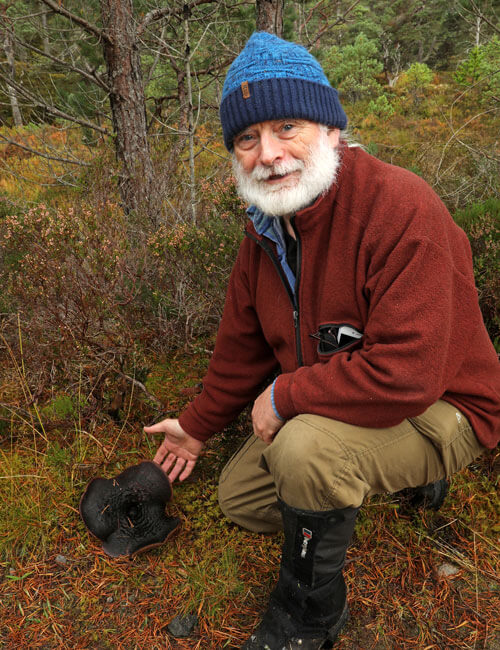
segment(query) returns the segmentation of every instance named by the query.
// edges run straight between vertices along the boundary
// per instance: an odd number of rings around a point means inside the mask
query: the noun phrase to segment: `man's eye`
[[[240,134],[237,138],[236,140],[238,144],[244,144],[252,142],[254,138],[253,134],[247,133],[243,134]]]
[[[296,126],[298,126],[294,123],[290,123],[286,122],[281,124],[278,134],[282,137],[289,138],[294,137],[296,134]]]

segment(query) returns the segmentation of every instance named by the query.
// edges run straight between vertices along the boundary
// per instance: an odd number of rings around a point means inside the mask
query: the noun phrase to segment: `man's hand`
[[[145,433],[165,433],[165,439],[158,449],[153,460],[161,466],[166,474],[170,468],[168,477],[172,483],[177,477],[181,482],[188,477],[192,471],[199,455],[204,446],[204,443],[194,438],[185,432],[180,425],[178,419],[166,419],[151,426],[144,427]]]
[[[261,393],[255,401],[252,411],[252,419],[254,434],[263,440],[266,444],[270,444],[277,432],[283,425],[285,421],[277,417],[273,409],[271,401],[271,391],[272,385],[269,385],[263,393]]]

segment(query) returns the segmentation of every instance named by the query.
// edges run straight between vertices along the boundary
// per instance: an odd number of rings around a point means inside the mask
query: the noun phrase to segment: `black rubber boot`
[[[447,479],[442,479],[427,485],[414,488],[406,488],[395,494],[400,501],[399,509],[403,512],[414,510],[419,508],[437,510],[441,507],[448,493],[449,484]]]
[[[353,531],[358,508],[348,508],[320,512],[299,510],[279,501],[284,527],[284,542],[278,583],[271,595],[269,605],[260,624],[242,647],[242,650],[314,650],[331,647],[348,618],[345,582],[342,573],[346,553]]]

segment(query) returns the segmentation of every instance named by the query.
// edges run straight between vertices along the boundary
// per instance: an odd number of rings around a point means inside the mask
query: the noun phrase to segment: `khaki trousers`
[[[408,487],[422,486],[452,474],[465,467],[486,450],[478,441],[465,416],[449,403],[439,400],[418,417],[407,419],[397,426],[381,429],[359,427],[312,414],[298,415],[286,423],[280,430],[271,444],[267,445],[254,435],[250,436],[233,456],[222,471],[219,484],[219,500],[222,511],[233,521],[250,530],[258,532],[273,532],[282,528],[281,518],[277,505],[277,496],[294,508],[318,511],[349,507],[359,507],[367,496],[380,493],[393,493]]]

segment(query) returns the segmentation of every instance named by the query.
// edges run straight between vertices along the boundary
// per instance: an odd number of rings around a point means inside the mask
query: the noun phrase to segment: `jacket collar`
[[[252,222],[257,235],[261,238],[265,237],[276,244],[276,251],[278,259],[286,275],[288,281],[293,292],[295,285],[295,276],[287,261],[286,254],[286,245],[284,237],[282,224],[279,218],[268,216],[255,206],[251,206],[246,210]]]
[[[324,220],[325,215],[331,215],[339,190],[346,180],[355,155],[353,149],[349,148],[345,142],[342,140],[339,146],[340,163],[336,178],[327,191],[319,196],[312,204],[301,210],[296,213],[295,222],[295,226],[300,234],[315,228],[319,222]]]

